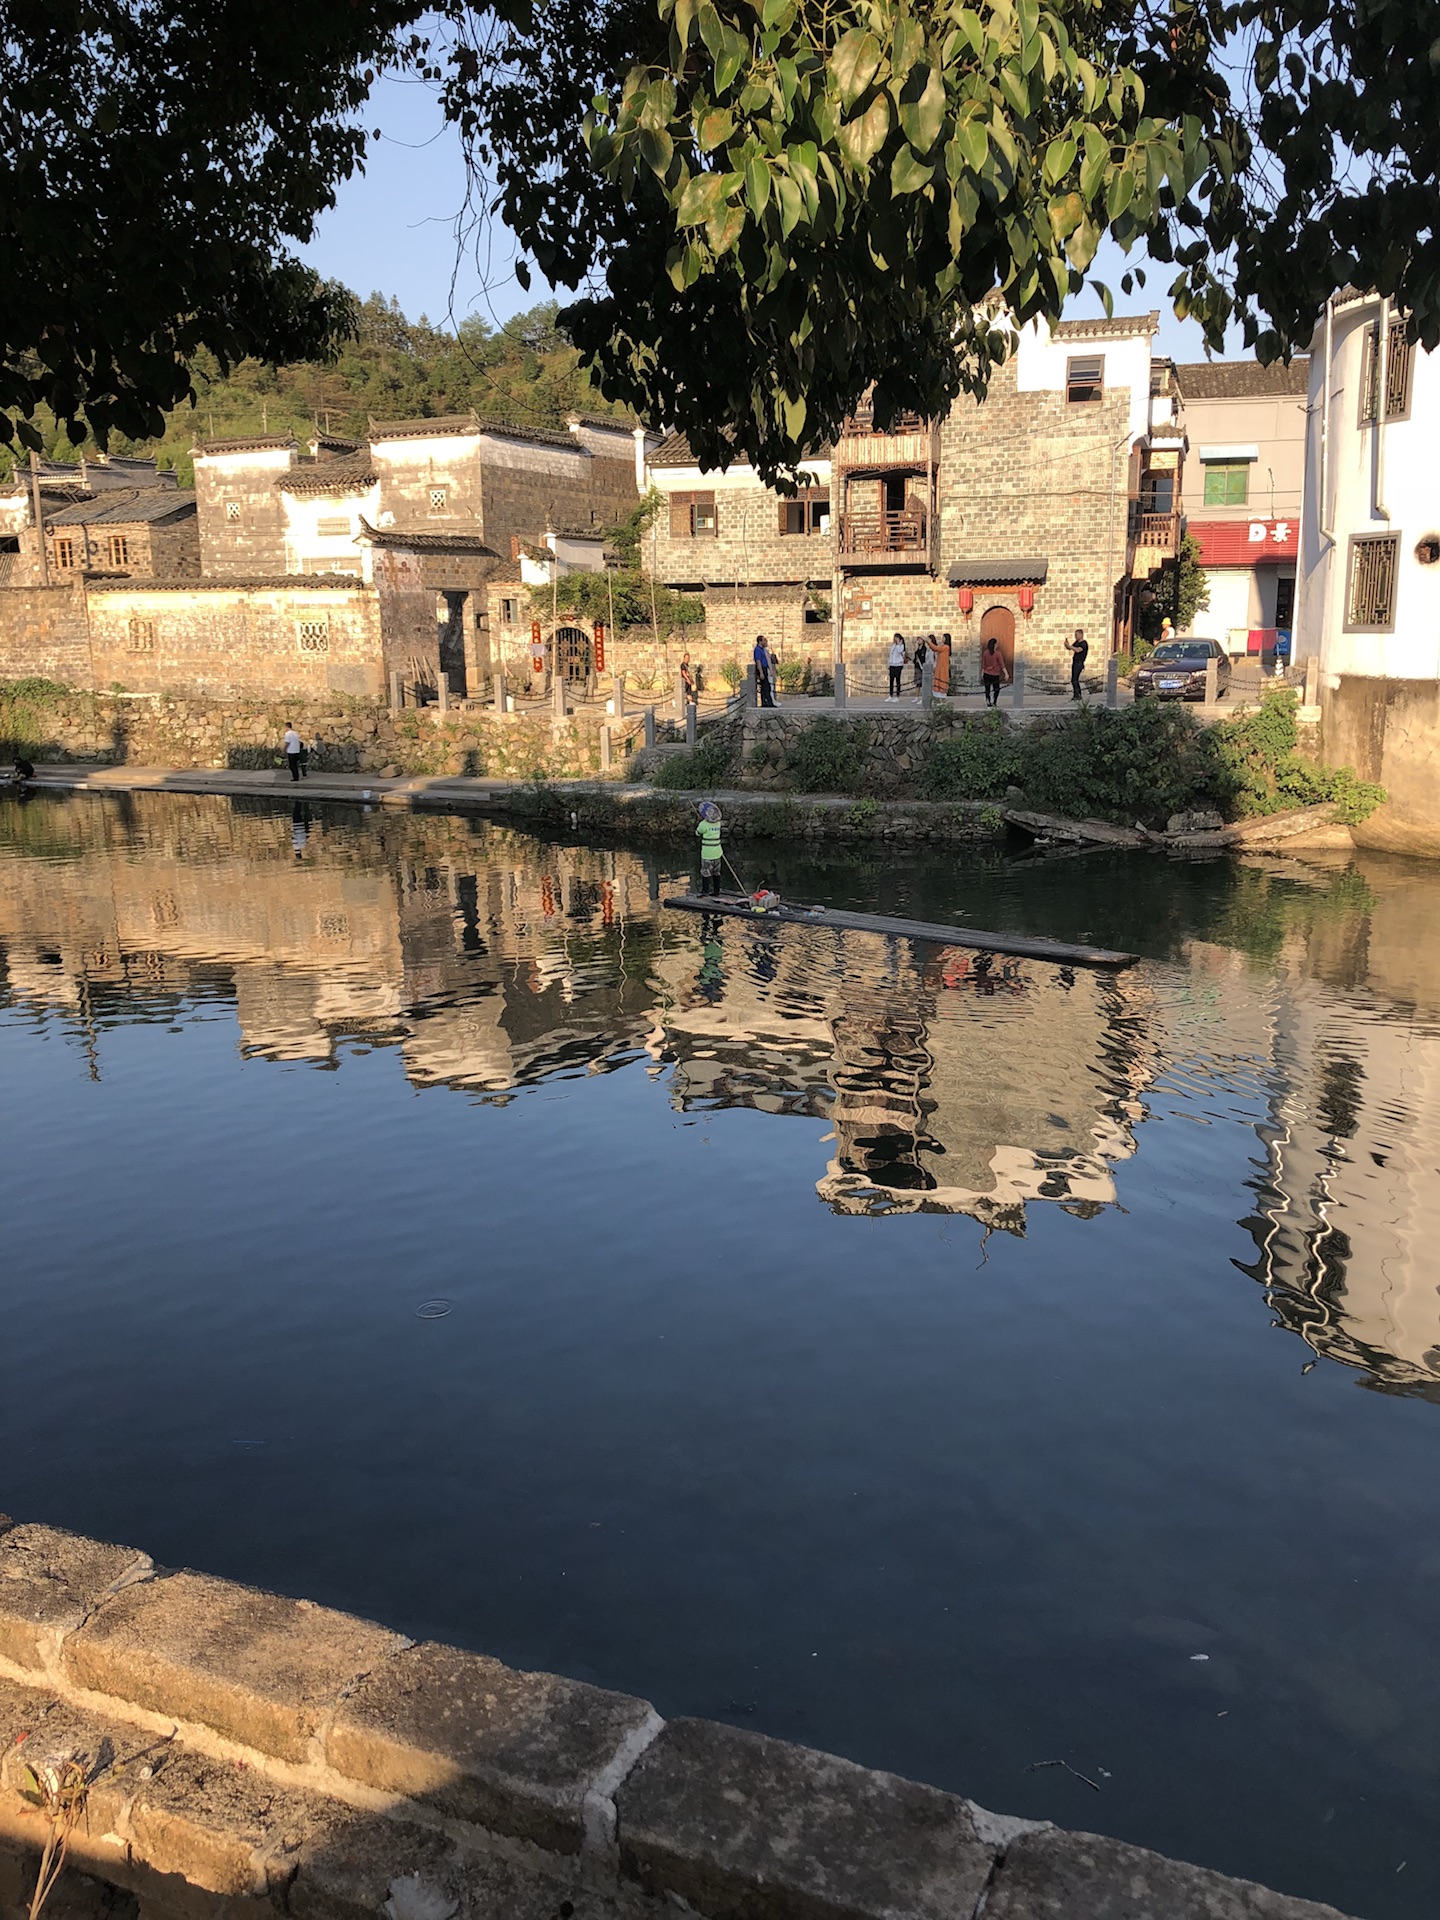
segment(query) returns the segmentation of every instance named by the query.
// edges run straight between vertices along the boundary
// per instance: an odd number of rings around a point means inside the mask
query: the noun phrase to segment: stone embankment
[[[158,1569],[144,1552],[0,1519],[0,1915],[24,1916],[50,1823],[32,1793],[50,1768],[72,1759],[88,1778],[86,1805],[70,1836],[70,1867],[51,1900],[52,1920],[366,1920],[639,1920],[687,1911],[722,1920],[1097,1920],[1337,1920],[1334,1911],[1103,1838],[990,1814],[962,1798],[747,1731],[690,1718],[665,1723],[647,1702],[398,1634],[338,1612],[193,1573]]]

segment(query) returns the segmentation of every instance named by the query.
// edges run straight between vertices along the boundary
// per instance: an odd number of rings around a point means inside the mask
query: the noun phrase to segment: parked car
[[[1229,689],[1231,674],[1230,659],[1220,642],[1213,639],[1190,638],[1167,641],[1157,646],[1134,672],[1132,682],[1135,697],[1152,694],[1158,697],[1204,700],[1207,668],[1212,659],[1217,666],[1217,697],[1223,697]]]

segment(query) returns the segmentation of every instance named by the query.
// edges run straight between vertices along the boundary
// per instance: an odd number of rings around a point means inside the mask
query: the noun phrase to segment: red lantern
[[[605,624],[596,620],[593,629],[594,653],[594,668],[597,673],[604,673],[606,665]]]
[[[1021,584],[1018,589],[1017,597],[1019,606],[1023,614],[1028,618],[1034,606],[1035,592],[1033,585],[1027,584]]]
[[[973,588],[966,586],[961,586],[958,592],[958,600],[960,611],[968,617],[972,613],[974,604],[974,593]]]

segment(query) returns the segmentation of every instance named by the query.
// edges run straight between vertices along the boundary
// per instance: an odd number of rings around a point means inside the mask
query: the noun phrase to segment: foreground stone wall
[[[300,1920],[622,1920],[689,1910],[720,1920],[1155,1920],[1335,1920],[1334,1912],[1120,1843],[990,1814],[960,1797],[750,1732],[694,1719],[665,1723],[647,1702],[550,1675],[517,1672],[486,1656],[405,1637],[348,1615],[189,1572],[158,1569],[146,1554],[39,1526],[0,1523],[0,1920],[21,1920],[49,1823],[26,1796],[34,1774],[73,1759],[88,1777],[88,1805],[71,1838],[72,1867],[53,1907],[68,1920],[218,1920],[283,1913]]]
[[[1360,777],[1386,786],[1389,801],[1354,831],[1357,843],[1382,850],[1430,855],[1440,854],[1440,789],[1435,778],[1440,739],[1440,681],[1390,679],[1351,675],[1338,677],[1338,685],[1321,692],[1320,756],[1327,765],[1352,765]]]
[[[598,771],[600,714],[590,710],[558,727],[548,715],[496,715],[466,710],[443,720],[436,708],[392,712],[386,705],[340,697],[207,701],[165,697],[143,698],[69,690],[38,696],[10,694],[0,685],[0,761],[19,748],[39,763],[84,762],[183,769],[278,768],[283,729],[291,721],[315,752],[315,771],[543,778],[585,775]]]

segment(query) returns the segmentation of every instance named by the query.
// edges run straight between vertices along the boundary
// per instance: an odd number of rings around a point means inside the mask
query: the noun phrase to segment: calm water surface
[[[537,841],[479,824],[164,796],[99,800],[42,796],[0,809],[0,1082],[4,1089],[0,1506],[541,1667],[556,1669],[959,1789],[993,1807],[1119,1835],[1373,1917],[1433,1915],[1440,1903],[1440,1532],[1440,872],[1380,856],[1189,865],[1097,855],[1064,861],[743,854],[788,895],[1101,941],[1145,956],[1118,979],[810,932],[706,927],[657,907],[684,859]]]

